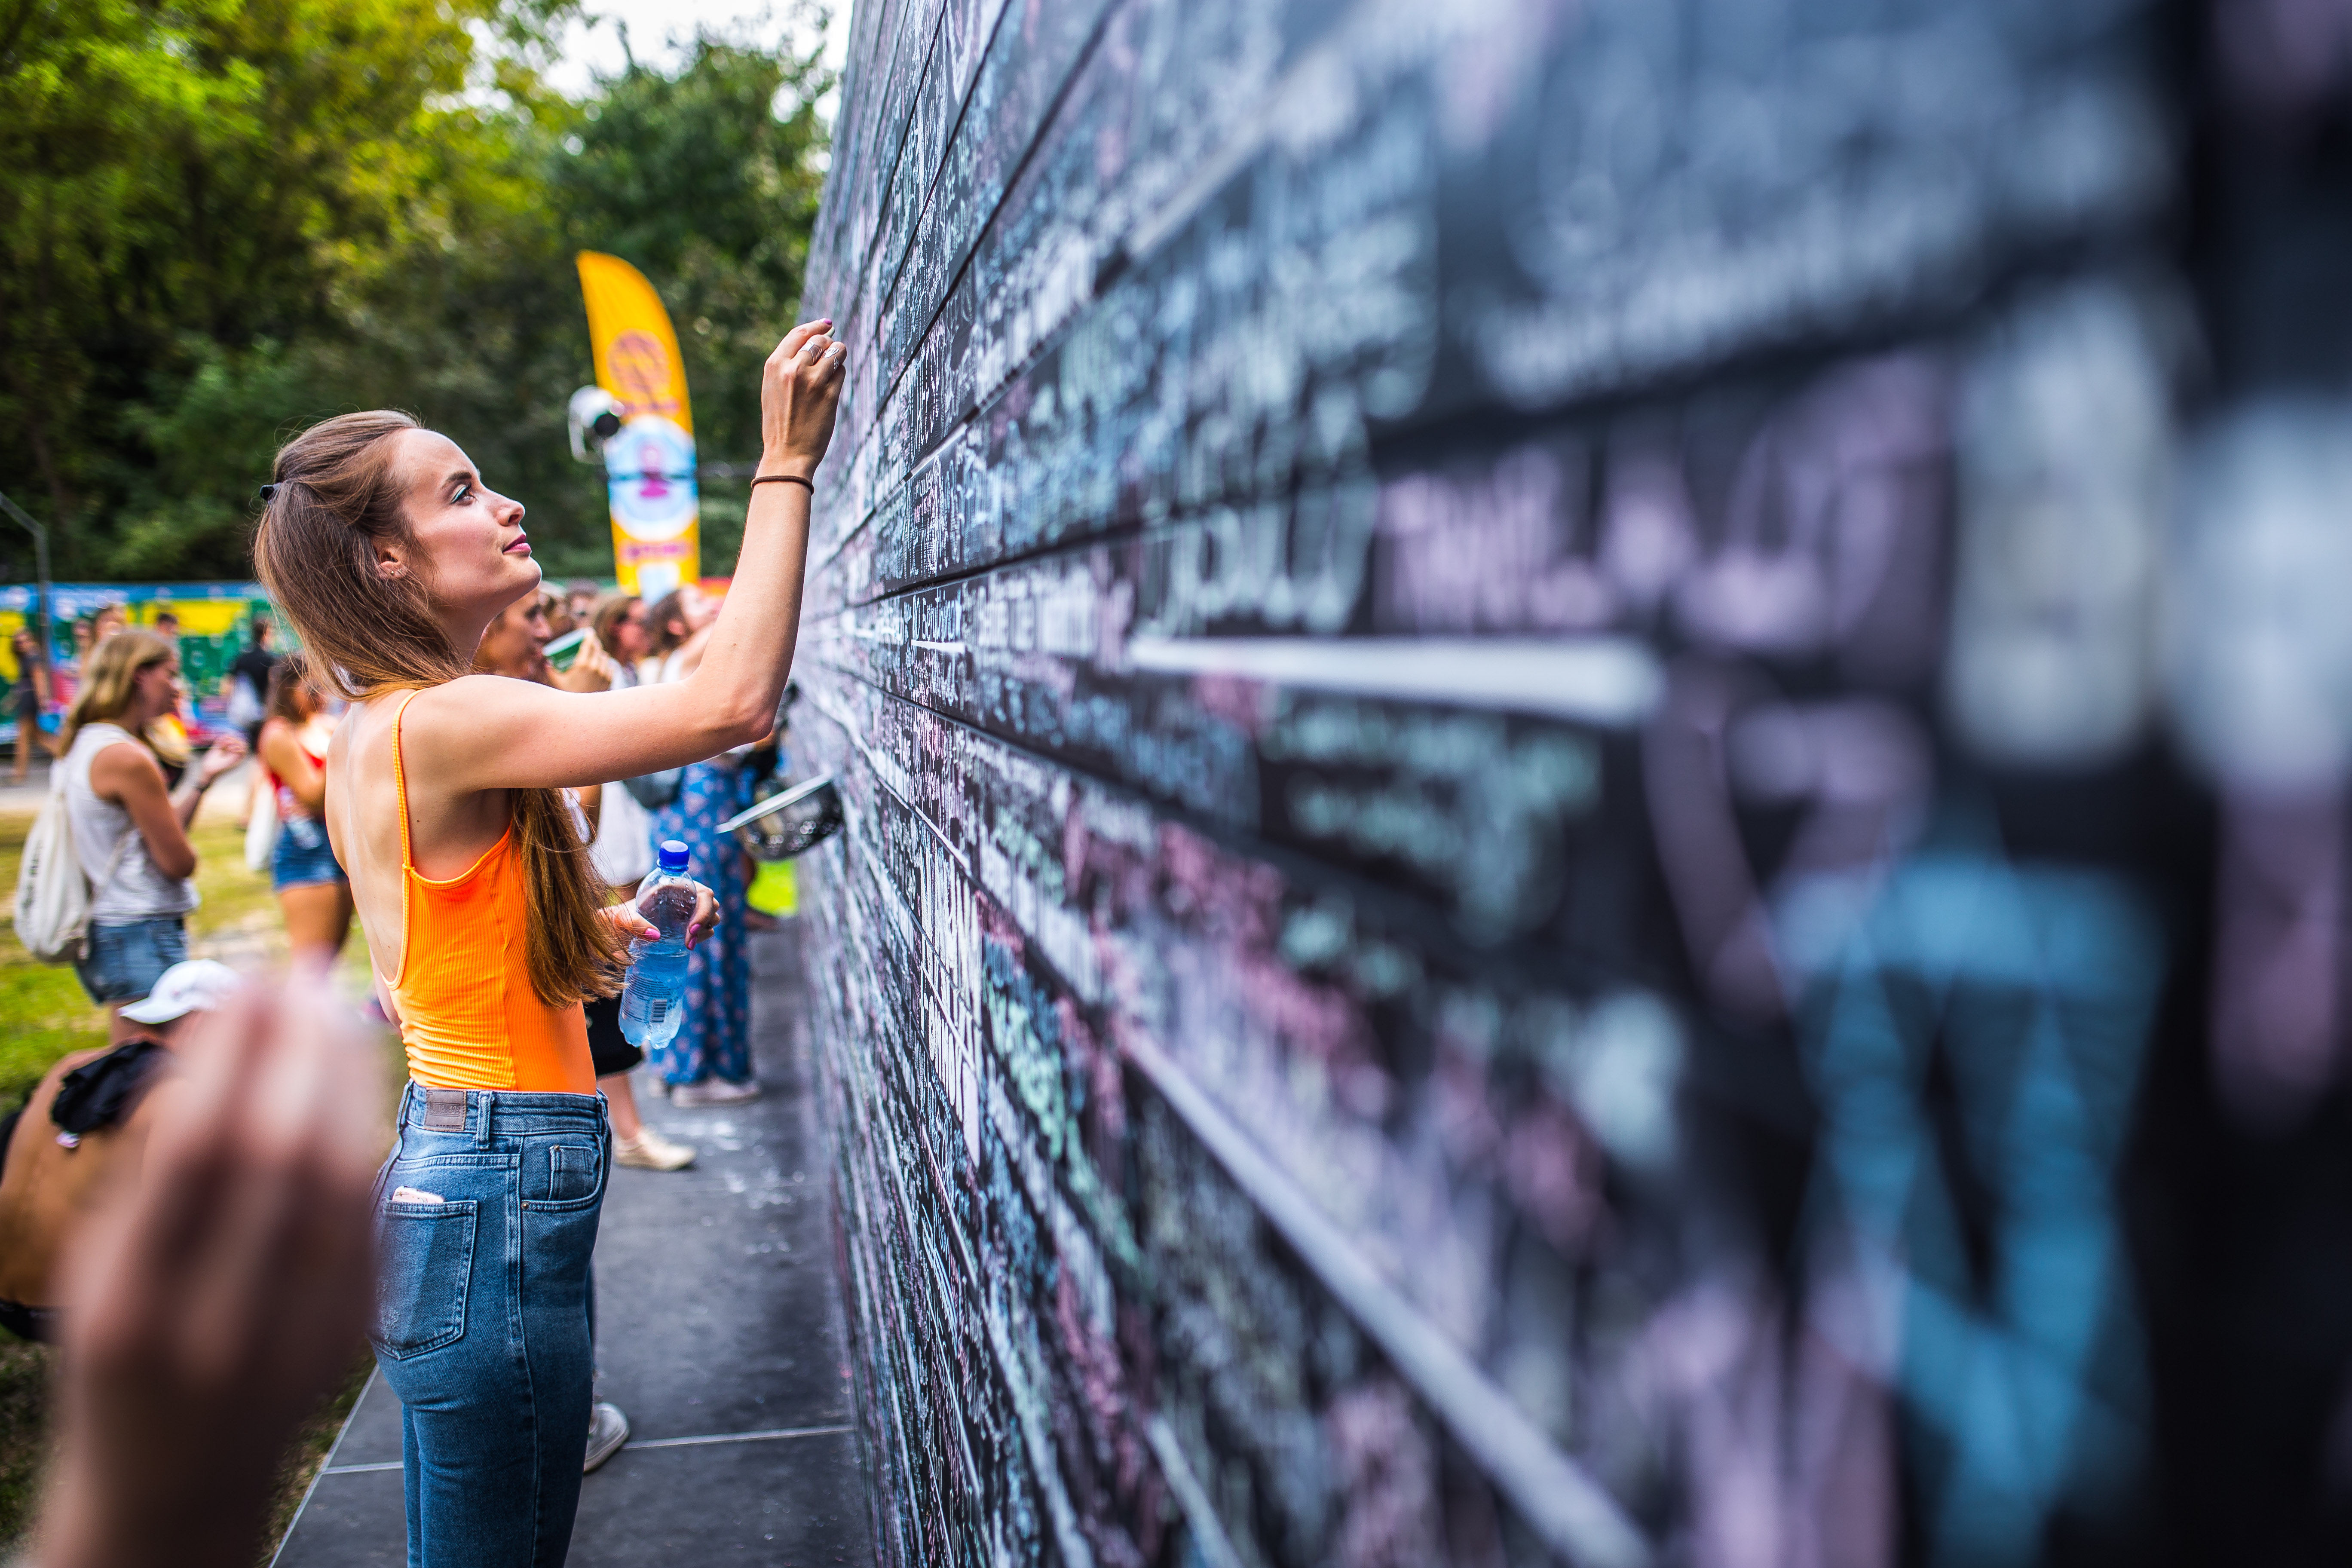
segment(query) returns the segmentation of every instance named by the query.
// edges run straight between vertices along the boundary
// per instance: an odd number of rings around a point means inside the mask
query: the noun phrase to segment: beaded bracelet
[[[813,498],[814,487],[812,479],[802,476],[793,475],[768,475],[756,477],[750,481],[751,486],[772,482],[788,482],[801,485],[806,489]]]

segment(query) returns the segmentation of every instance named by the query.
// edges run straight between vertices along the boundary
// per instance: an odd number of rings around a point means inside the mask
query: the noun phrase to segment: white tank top
[[[155,868],[126,808],[99,797],[90,786],[90,767],[98,752],[119,742],[139,743],[135,736],[117,724],[91,723],[79,730],[65,759],[67,808],[77,856],[93,886],[91,918],[96,923],[113,924],[186,913],[198,906],[199,897],[193,879],[166,879]],[[128,836],[129,839],[112,878],[100,883],[117,847]]]

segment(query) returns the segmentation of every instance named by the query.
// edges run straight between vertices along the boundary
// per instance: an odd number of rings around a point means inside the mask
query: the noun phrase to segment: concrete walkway
[[[701,1151],[697,1166],[674,1175],[616,1169],[608,1192],[595,1258],[601,1398],[621,1405],[634,1423],[632,1443],[585,1482],[569,1563],[575,1568],[684,1563],[866,1566],[873,1562],[862,1482],[857,1471],[805,1024],[790,1005],[799,992],[796,938],[788,931],[753,939],[755,1058],[765,1098],[741,1110],[678,1110],[640,1089],[639,1102],[651,1126]],[[278,1555],[277,1568],[396,1568],[405,1562],[399,1404],[379,1375],[371,1381]]]
[[[11,783],[5,763],[0,763],[0,816],[17,815],[28,816],[36,815],[48,799],[51,764],[47,759],[39,759],[30,767],[25,784]],[[207,791],[202,810],[207,818],[226,815],[231,821],[243,818],[247,791],[255,765],[248,760],[225,774]]]

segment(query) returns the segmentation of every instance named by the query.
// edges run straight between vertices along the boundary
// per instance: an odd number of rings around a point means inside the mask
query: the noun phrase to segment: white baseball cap
[[[148,997],[121,1010],[122,1017],[141,1024],[160,1025],[175,1020],[193,1011],[214,1011],[222,1005],[242,983],[237,973],[215,960],[199,959],[175,963],[162,973]]]

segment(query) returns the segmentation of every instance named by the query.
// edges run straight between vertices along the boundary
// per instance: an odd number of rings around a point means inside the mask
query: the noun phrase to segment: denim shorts
[[[610,1166],[609,1125],[602,1095],[424,1089],[412,1081],[402,1097],[397,1143],[377,1185],[378,1284],[371,1338],[383,1375],[403,1403],[404,1467],[409,1563],[562,1564],[569,1546],[591,1416],[593,1375],[590,1264]]]
[[[332,882],[347,882],[349,879],[336,858],[323,824],[317,818],[296,816],[282,820],[271,858],[272,890]]]
[[[166,969],[188,957],[184,916],[167,915],[120,923],[91,923],[87,953],[73,967],[91,999],[101,1005],[133,1002],[145,998]]]

